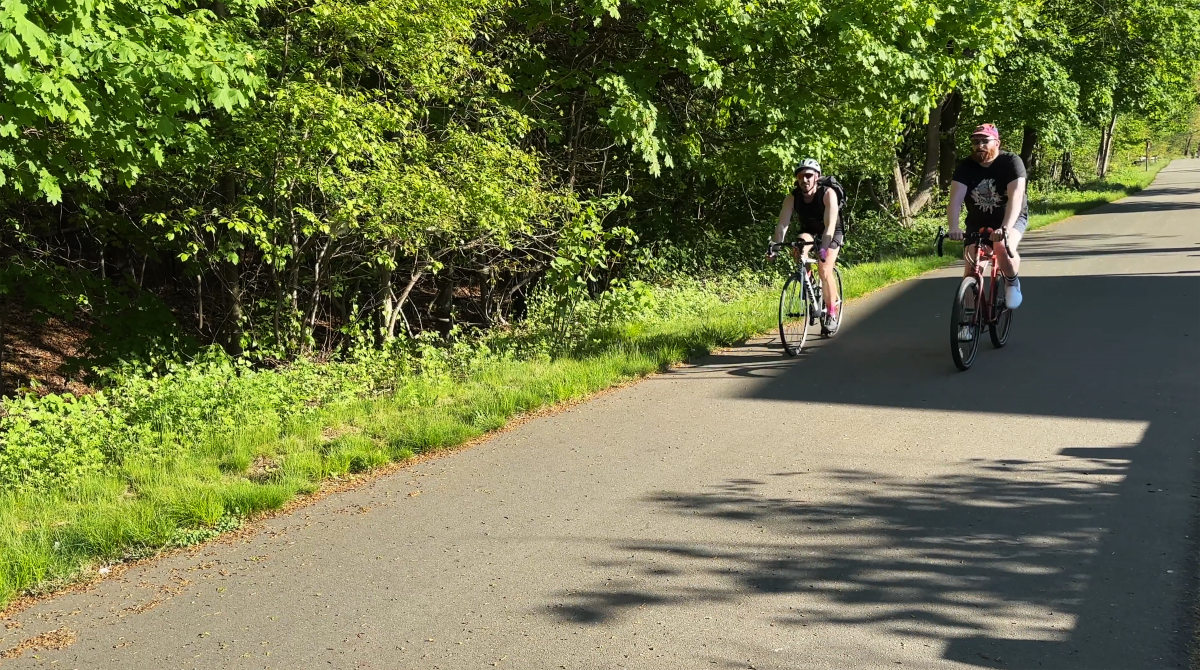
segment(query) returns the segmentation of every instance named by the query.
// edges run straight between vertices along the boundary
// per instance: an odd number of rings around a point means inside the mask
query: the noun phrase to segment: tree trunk
[[[198,330],[202,336],[204,329],[204,305],[203,286],[202,275],[196,275],[197,281],[197,291],[198,313]]]
[[[3,373],[4,347],[4,327],[7,305],[7,296],[5,292],[0,292],[0,398],[4,397],[4,377]]]
[[[393,287],[394,270],[389,267],[382,267],[378,297],[379,311],[378,331],[379,335],[378,344],[382,345],[394,339],[394,325],[392,321],[394,292]]]
[[[445,266],[443,274],[438,277],[437,284],[437,293],[431,311],[437,329],[443,338],[448,338],[453,325],[452,321],[453,293],[455,286],[453,275],[453,269],[449,266]]]
[[[947,97],[941,113],[941,126],[940,131],[941,137],[939,179],[939,185],[941,189],[948,190],[957,164],[957,151],[956,130],[963,104],[963,100],[959,91],[955,90]]]
[[[1072,158],[1072,154],[1069,150],[1064,152],[1062,160],[1062,172],[1061,181],[1064,183],[1071,182],[1077,189],[1082,187],[1074,170]]]
[[[1151,143],[1150,139],[1147,139],[1145,145],[1145,171],[1149,171],[1150,157],[1150,153]]]
[[[1026,125],[1024,131],[1020,157],[1028,172],[1032,163],[1034,150],[1039,136],[1035,127]]]
[[[225,258],[221,263],[222,278],[228,292],[227,298],[228,302],[223,336],[226,351],[232,356],[239,356],[243,353],[241,344],[242,336],[242,322],[243,294],[238,264]],[[222,192],[231,215],[236,203],[237,183],[233,174],[225,174],[222,179]],[[241,254],[241,244],[231,245]],[[240,241],[235,237],[234,242]]]
[[[912,213],[909,204],[907,192],[907,183],[903,174],[899,161],[899,157],[893,152],[893,183],[894,193],[900,208],[901,218],[901,223],[904,227],[908,227],[912,225]]]
[[[1118,116],[1114,110],[1108,127],[1103,134],[1102,140],[1104,145],[1103,150],[1103,160],[1097,172],[1100,179],[1104,179],[1108,172],[1111,161],[1112,147],[1114,140],[1115,128]]]
[[[223,277],[228,293],[228,305],[224,328],[224,340],[226,352],[233,356],[240,356],[243,352],[241,344],[242,336],[242,303],[243,295],[238,265],[226,259],[222,264]]]
[[[917,192],[909,205],[910,215],[916,215],[926,207],[930,202],[937,184],[941,139],[940,135],[942,104],[931,107],[926,127],[926,152],[921,180]]]
[[[1193,138],[1193,134],[1189,134],[1187,141],[1185,145],[1185,149],[1183,153],[1185,157],[1190,156],[1190,149]]]
[[[328,239],[318,254],[314,267],[313,286],[310,296],[309,314],[307,320],[308,335],[305,339],[304,348],[308,349],[310,342],[315,342],[315,326],[318,318],[321,299],[321,293],[322,267],[328,257],[329,251],[333,246],[333,239]]]

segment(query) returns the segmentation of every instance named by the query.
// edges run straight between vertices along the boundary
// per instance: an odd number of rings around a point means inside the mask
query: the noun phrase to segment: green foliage
[[[919,218],[910,226],[901,226],[891,217],[882,213],[873,213],[869,215],[858,217],[848,229],[844,249],[838,256],[847,263],[853,264],[928,253],[939,226],[944,226],[946,221],[936,218]]]
[[[988,113],[1012,132],[1027,126],[1037,129],[1048,146],[1072,148],[1082,124],[1105,125],[1113,117],[1133,113],[1146,120],[1182,122],[1195,104],[1200,63],[1194,56],[1200,45],[1200,5],[1152,0],[1096,5],[1063,0],[1051,0],[1041,5],[1032,30],[1025,32],[1017,47],[998,63],[998,73],[988,90]]]
[[[603,227],[603,218],[621,204],[623,198],[607,198],[597,203],[585,202],[579,212],[560,233],[557,252],[546,273],[542,291],[531,297],[530,324],[546,324],[549,328],[549,345],[559,350],[569,342],[578,342],[586,338],[588,330],[603,324],[619,323],[635,313],[647,299],[645,285],[639,281],[612,280],[601,288],[600,284],[612,266],[626,263],[627,249],[637,241],[636,235],[627,227]]]
[[[235,513],[225,515],[216,523],[210,526],[204,526],[193,528],[177,528],[168,543],[167,547],[185,547],[203,543],[215,538],[224,533],[240,529],[243,524],[243,519]]]
[[[44,487],[74,481],[87,474],[101,470],[107,459],[108,439],[123,432],[124,415],[111,409],[103,394],[79,398],[50,394],[42,397],[27,395],[4,404],[4,414],[0,419],[0,486]]]
[[[229,19],[222,19],[198,3],[174,1],[140,1],[62,2],[7,0],[0,5],[0,64],[3,68],[3,96],[0,100],[0,194],[61,202],[64,188],[82,185],[99,191],[114,181],[129,185],[146,172],[164,164],[168,152],[194,150],[203,139],[214,113],[247,106],[262,82],[253,48],[238,40]],[[238,17],[251,17],[256,8],[252,2],[226,5]]]
[[[132,367],[106,373],[110,384],[103,391],[84,397],[27,395],[0,400],[0,487],[31,488],[69,483],[82,475],[133,460],[155,462],[173,458],[198,443],[244,433],[259,433],[275,438],[292,423],[314,414],[324,404],[350,400],[373,391],[375,380],[361,375],[361,366],[351,363],[332,363],[321,366],[302,360],[281,370],[254,370],[244,362],[233,362],[218,348],[186,364],[169,364],[162,374]]]

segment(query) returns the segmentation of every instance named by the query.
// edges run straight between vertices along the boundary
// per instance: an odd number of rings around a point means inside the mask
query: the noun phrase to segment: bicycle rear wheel
[[[953,360],[959,370],[966,371],[971,367],[978,351],[980,335],[978,306],[980,293],[978,283],[974,277],[964,277],[956,293],[950,319],[951,325],[950,341]]]
[[[779,336],[786,355],[795,356],[800,352],[807,338],[809,315],[809,303],[808,296],[810,292],[802,274],[798,272],[789,276],[781,292],[779,307]]]

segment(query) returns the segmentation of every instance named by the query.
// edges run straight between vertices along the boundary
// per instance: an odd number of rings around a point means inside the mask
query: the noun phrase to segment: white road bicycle
[[[800,261],[789,275],[781,292],[779,304],[779,336],[786,355],[797,356],[810,336],[830,337],[831,333],[823,326],[826,313],[821,278],[817,269],[818,261],[810,257]],[[844,294],[840,270],[835,264],[834,275],[837,284],[839,329],[845,318],[842,298]],[[785,248],[800,250],[812,242],[795,241],[788,243],[770,242],[769,253],[773,255]]]

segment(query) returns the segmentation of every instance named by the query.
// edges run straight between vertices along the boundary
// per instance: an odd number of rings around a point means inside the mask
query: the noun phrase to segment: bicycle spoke
[[[977,354],[980,336],[979,301],[979,285],[974,277],[966,277],[962,281],[956,294],[950,318],[951,332],[951,351],[956,367],[964,371],[970,368]]]

